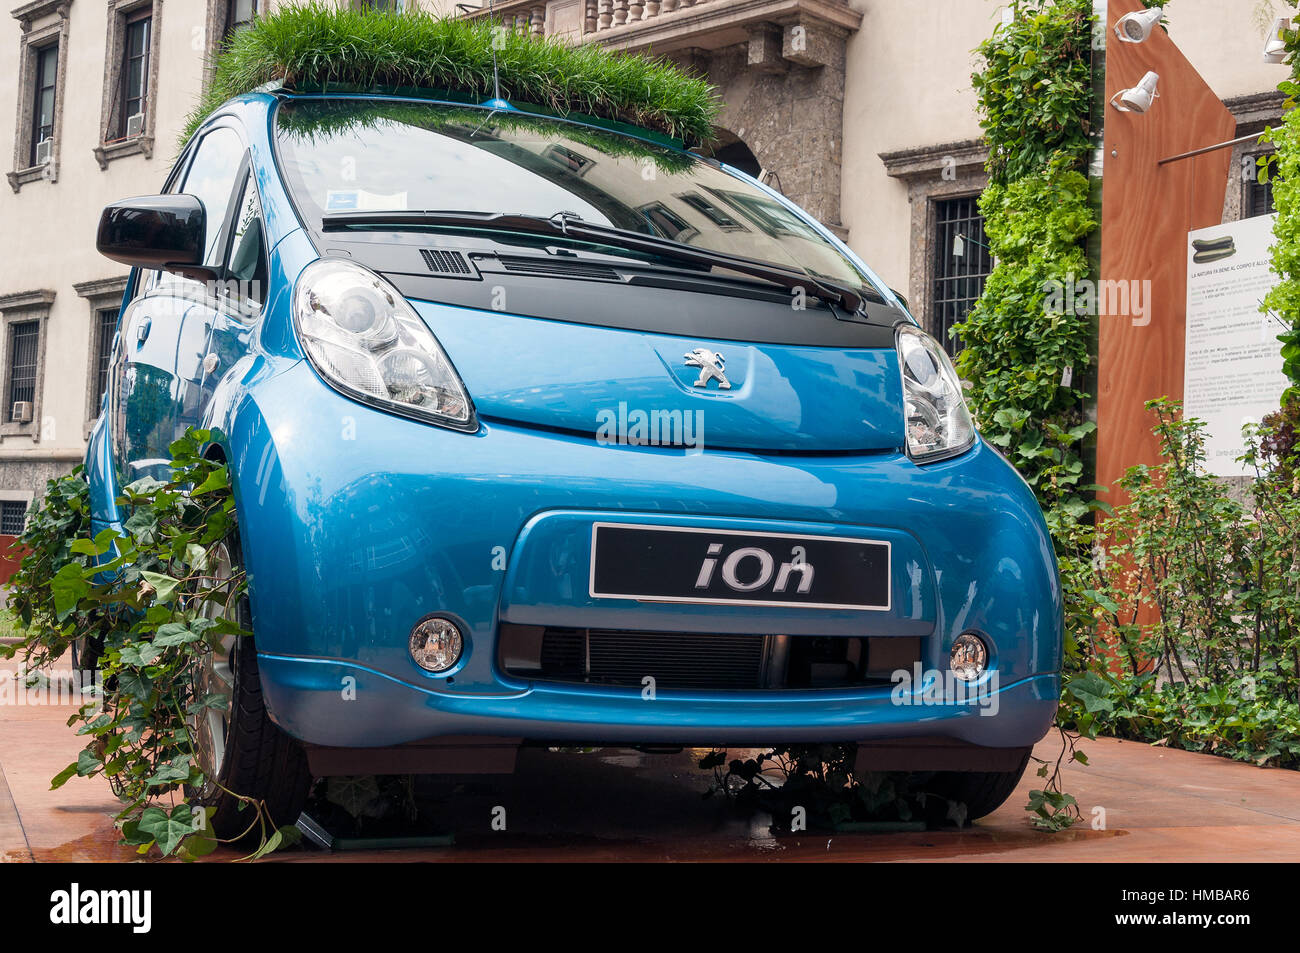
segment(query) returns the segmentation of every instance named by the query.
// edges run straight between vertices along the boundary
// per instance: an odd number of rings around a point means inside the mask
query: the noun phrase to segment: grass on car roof
[[[493,94],[493,47],[495,43],[502,97],[516,104],[535,104],[564,113],[578,113],[625,122],[665,134],[689,144],[709,141],[720,106],[713,87],[665,61],[610,51],[595,45],[570,46],[485,19],[440,18],[421,11],[394,13],[369,9],[342,9],[311,3],[281,7],[257,18],[251,26],[234,34],[216,60],[214,78],[186,125],[182,141],[188,140],[206,116],[227,100],[277,80],[291,86],[317,86],[333,83],[369,88],[412,87],[461,92],[488,98]]]

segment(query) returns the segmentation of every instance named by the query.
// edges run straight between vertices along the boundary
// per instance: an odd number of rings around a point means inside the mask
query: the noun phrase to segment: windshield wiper
[[[491,213],[456,211],[397,210],[393,211],[353,211],[329,213],[322,216],[322,228],[328,231],[360,226],[480,228],[490,230],[565,237],[673,259],[681,262],[721,267],[778,284],[790,290],[800,289],[805,293],[844,308],[851,314],[857,313],[866,297],[883,302],[882,298],[863,289],[852,289],[805,272],[718,251],[687,245],[664,238],[624,229],[588,223],[572,213],[561,212],[549,218],[516,213]]]

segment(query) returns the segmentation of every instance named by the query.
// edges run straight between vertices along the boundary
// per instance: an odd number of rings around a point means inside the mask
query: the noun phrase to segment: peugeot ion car
[[[195,725],[217,833],[242,828],[228,790],[263,799],[279,821],[293,822],[314,775],[509,771],[520,745],[633,747],[643,749],[853,742],[860,769],[908,771],[981,817],[1007,799],[1055,712],[1060,686],[1062,603],[1052,547],[1035,497],[1006,461],[978,437],[950,360],[888,287],[828,229],[756,179],[649,131],[495,101],[482,105],[413,96],[277,90],[246,94],[214,112],[189,141],[160,195],[127,199],[104,209],[97,247],[133,270],[124,296],[108,391],[87,452],[96,530],[120,524],[119,488],[168,465],[168,444],[192,425],[215,431],[209,452],[229,465],[240,532],[220,553],[224,571],[248,570],[248,597],[235,610],[252,634],[215,650],[201,678],[230,701]]]

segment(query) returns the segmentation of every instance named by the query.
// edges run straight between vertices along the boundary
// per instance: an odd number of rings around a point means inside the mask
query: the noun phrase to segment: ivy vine
[[[39,672],[77,646],[98,668],[94,691],[69,722],[86,741],[77,759],[51,781],[55,789],[74,777],[105,777],[124,806],[116,818],[124,842],[144,854],[154,853],[191,860],[212,852],[219,844],[208,823],[212,809],[191,803],[185,792],[203,789],[205,778],[197,757],[191,728],[206,709],[227,704],[226,695],[201,694],[195,674],[222,638],[247,635],[225,611],[248,587],[242,572],[226,579],[215,574],[215,551],[236,533],[235,505],[225,464],[203,455],[214,436],[210,431],[193,429],[170,446],[172,471],[167,481],[145,476],[124,488],[116,503],[126,518],[121,531],[109,527],[92,534],[90,489],[81,467],[49,483],[40,505],[34,508],[19,542],[28,551],[10,582],[9,603],[24,629],[21,642],[0,646],[0,657],[20,657],[25,671]],[[255,845],[250,858],[260,857],[297,837],[296,828],[275,829],[262,803],[243,797],[249,826],[235,840]]]

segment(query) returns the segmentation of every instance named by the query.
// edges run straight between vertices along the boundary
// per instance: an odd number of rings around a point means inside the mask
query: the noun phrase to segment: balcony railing
[[[578,0],[582,11],[578,33],[584,36],[651,19],[682,9],[701,5],[726,3],[728,0]],[[491,14],[516,29],[527,30],[539,36],[576,32],[571,29],[558,29],[546,22],[547,4],[531,0],[503,0],[492,5]],[[486,17],[490,13],[486,4],[476,10],[466,10],[463,14],[469,17]]]
[[[460,8],[466,17],[494,16],[513,28],[574,43],[596,42],[614,49],[635,50],[652,49],[665,53],[684,47],[714,48],[745,40],[748,31],[767,26],[797,24],[843,38],[859,29],[863,15],[849,6],[847,0],[501,0],[490,7]],[[794,61],[812,65],[807,58],[794,57]]]

